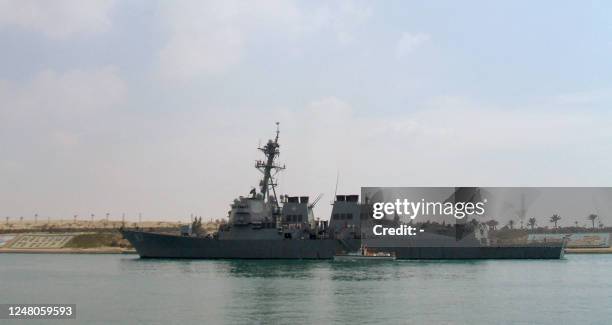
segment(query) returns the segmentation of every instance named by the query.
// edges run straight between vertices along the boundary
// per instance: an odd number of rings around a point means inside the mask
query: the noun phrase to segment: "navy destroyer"
[[[391,254],[398,259],[560,259],[563,255],[564,243],[548,243],[513,245],[493,245],[486,239],[486,233],[476,225],[457,224],[451,227],[425,227],[428,231],[409,239],[388,239],[376,240],[368,239],[365,230],[372,219],[372,208],[366,197],[361,203],[358,195],[336,195],[329,220],[314,219],[314,208],[321,196],[311,202],[308,196],[277,195],[276,174],[286,168],[276,162],[280,153],[279,130],[277,122],[276,136],[259,149],[264,155],[264,159],[256,161],[255,167],[263,174],[258,190],[254,189],[246,196],[240,196],[231,203],[227,223],[223,224],[213,233],[194,232],[189,229],[177,234],[160,233],[138,229],[122,229],[122,234],[133,246],[141,258],[235,259],[332,259],[336,256],[358,251],[367,243],[369,252],[384,254]]]

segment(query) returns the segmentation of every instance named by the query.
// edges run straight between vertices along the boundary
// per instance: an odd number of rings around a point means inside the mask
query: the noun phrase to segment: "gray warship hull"
[[[357,249],[361,244],[359,239],[339,239],[269,240],[220,240],[208,238],[183,236],[140,231],[124,230],[123,235],[134,247],[141,258],[220,259],[333,259],[333,256],[343,251]],[[484,246],[476,247],[387,247],[383,251],[395,253],[396,259],[423,259],[427,260],[446,259],[559,259],[563,257],[565,246],[561,243],[552,243],[545,245]]]
[[[350,242],[331,239],[278,240],[274,239],[245,239],[225,240],[164,234],[138,231],[123,231],[123,236],[133,245],[140,257],[147,258],[175,258],[198,259],[332,259],[337,252],[347,249],[346,244],[353,249],[359,248],[359,243],[355,241]]]
[[[564,248],[562,244],[552,244],[547,246],[537,245],[490,246],[470,247],[398,247],[384,250],[387,252],[394,252],[398,260],[399,259],[428,260],[457,259],[561,259],[564,255]]]

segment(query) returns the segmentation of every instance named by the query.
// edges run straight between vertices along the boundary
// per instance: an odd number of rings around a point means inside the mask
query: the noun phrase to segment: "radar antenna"
[[[333,200],[334,200],[335,203],[336,198],[337,200],[337,195],[339,179],[339,168],[337,171],[337,175],[335,187]],[[331,204],[333,205],[334,204],[333,201]]]
[[[285,169],[285,165],[281,166],[275,163],[276,157],[280,155],[278,139],[279,141],[279,122],[276,122],[276,136],[274,140],[269,140],[266,145],[257,149],[263,152],[266,158],[265,160],[257,160],[255,166],[263,174],[263,178],[260,182],[260,192],[265,200],[278,206],[278,202],[275,189],[277,185],[274,180],[274,176],[280,171]],[[272,191],[272,196],[270,196],[270,188]]]

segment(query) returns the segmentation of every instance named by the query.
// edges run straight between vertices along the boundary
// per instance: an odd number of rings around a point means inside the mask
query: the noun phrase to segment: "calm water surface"
[[[545,324],[612,324],[612,255],[572,255],[557,261],[518,260],[510,261],[420,261],[370,262],[294,261],[234,261],[142,260],[134,255],[52,255],[0,254],[0,303],[77,303],[77,323],[178,324],[239,323],[422,323],[495,324],[506,323]],[[56,323],[76,323],[63,320]],[[10,321],[16,324],[26,321]]]

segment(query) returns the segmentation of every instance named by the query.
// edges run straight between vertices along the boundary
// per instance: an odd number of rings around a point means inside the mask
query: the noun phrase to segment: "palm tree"
[[[487,221],[486,224],[489,228],[491,230],[496,230],[496,226],[500,223],[497,221],[492,219],[492,220]]]
[[[513,229],[515,222],[512,218],[510,221],[509,219],[508,225],[510,229]]]
[[[532,217],[528,219],[528,224],[531,228],[531,230],[533,230],[536,224],[536,218],[534,217]]]
[[[561,219],[561,215],[560,217],[558,214],[552,214],[554,215],[550,218],[550,222],[553,223],[554,223],[555,228],[559,228],[557,226],[558,221],[562,220]]]
[[[471,226],[474,228],[475,228],[479,225],[479,221],[475,219],[472,219],[470,222]]]
[[[595,228],[595,220],[599,217],[595,214],[591,214],[586,218],[592,221],[592,227]]]

